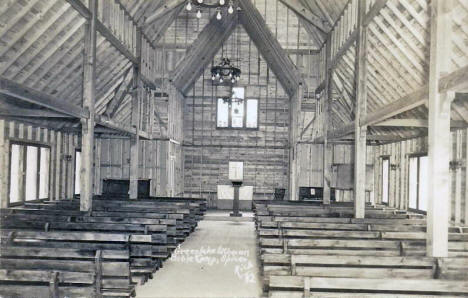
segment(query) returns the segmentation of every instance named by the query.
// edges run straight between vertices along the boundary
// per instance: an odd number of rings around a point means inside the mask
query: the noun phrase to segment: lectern
[[[243,162],[229,162],[229,179],[233,185],[234,191],[233,207],[233,211],[230,215],[230,216],[235,217],[241,217],[242,215],[239,211],[239,191],[241,186],[243,182]]]

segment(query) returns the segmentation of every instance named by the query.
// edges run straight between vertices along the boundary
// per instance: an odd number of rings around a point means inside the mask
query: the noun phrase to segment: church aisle
[[[259,277],[255,231],[254,222],[234,222],[215,219],[219,214],[210,217],[210,211],[206,214],[210,219],[201,221],[195,232],[175,251],[170,259],[165,262],[163,267],[154,274],[154,278],[142,286],[138,286],[136,290],[137,298],[170,297],[261,297],[261,283]]]

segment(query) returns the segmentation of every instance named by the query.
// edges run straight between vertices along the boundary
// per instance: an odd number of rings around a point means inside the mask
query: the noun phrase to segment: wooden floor
[[[205,220],[201,221],[195,231],[176,251],[171,258],[164,263],[164,267],[156,272],[153,279],[142,286],[137,287],[137,298],[156,297],[261,297],[261,285],[259,277],[259,267],[257,259],[257,251],[255,227],[253,222],[230,222],[225,220],[227,213],[223,216],[220,212],[212,213],[208,212]],[[219,222],[216,217],[220,218]]]

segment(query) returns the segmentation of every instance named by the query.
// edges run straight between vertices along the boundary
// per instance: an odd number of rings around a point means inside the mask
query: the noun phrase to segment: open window
[[[409,208],[412,209],[422,211],[427,211],[427,192],[428,184],[427,186],[428,158],[426,155],[420,155],[418,156],[411,156],[409,159],[409,194],[408,192],[409,200]]]
[[[381,183],[382,187],[382,203],[388,204],[389,200],[389,187],[390,161],[389,157],[383,157],[382,160],[382,176],[381,174],[382,179]]]
[[[45,199],[49,197],[49,179],[50,157],[50,148],[42,145],[23,143],[17,143],[13,142],[11,146],[9,188],[9,205],[16,205],[26,201],[34,201],[40,199]]]

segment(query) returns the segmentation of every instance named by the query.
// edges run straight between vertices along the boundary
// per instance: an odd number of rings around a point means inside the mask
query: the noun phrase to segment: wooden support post
[[[298,168],[297,164],[298,160],[297,148],[299,125],[298,121],[299,117],[301,108],[301,104],[303,96],[303,87],[300,83],[295,95],[291,97],[290,114],[290,121],[289,136],[290,140],[289,163],[289,184],[290,200],[298,200],[298,193],[299,189],[298,184]]]
[[[130,199],[136,199],[138,196],[138,189],[139,167],[139,140],[140,120],[140,101],[142,94],[140,79],[141,69],[141,45],[142,41],[141,36],[141,32],[139,29],[137,32],[137,59],[139,63],[133,65],[133,76],[132,99],[132,109],[131,120],[132,128],[135,128],[137,133],[130,137],[130,184],[129,195]]]
[[[8,208],[8,197],[9,199],[8,187],[9,181],[8,183],[9,172],[8,174],[9,164],[9,143],[6,137],[6,122],[4,119],[0,119],[0,208]]]
[[[80,210],[85,211],[90,211],[92,204],[93,186],[92,188],[94,167],[93,163],[94,159],[94,148],[95,106],[95,80],[96,58],[96,42],[97,0],[89,0],[89,8],[91,12],[91,17],[86,25],[85,34],[84,56],[85,58],[83,70],[84,71],[83,80],[83,109],[89,111],[89,118],[81,118],[82,128],[82,157],[80,175],[81,192],[80,195]]]
[[[323,96],[323,111],[322,118],[323,138],[324,142],[323,147],[323,204],[330,204],[331,198],[331,181],[332,153],[333,147],[328,139],[328,132],[331,121],[330,120],[330,115],[331,107],[330,109],[331,95],[331,80],[333,75],[332,70],[330,67],[331,49],[331,34],[329,34],[326,43],[326,60],[325,64],[326,70],[325,89],[325,96]]]
[[[365,118],[367,113],[367,28],[364,24],[364,20],[366,7],[366,0],[358,1],[358,34],[357,41],[355,79],[356,87],[355,128],[355,141],[354,180],[354,214],[355,218],[365,218],[365,204],[366,166],[366,148],[367,126],[361,124],[361,120]]]
[[[448,227],[449,223],[451,191],[449,163],[451,154],[450,113],[451,102],[454,97],[454,93],[450,92],[439,93],[439,78],[447,73],[450,60],[451,34],[451,18],[452,0],[432,0],[431,5],[431,31],[429,85],[429,114],[428,151],[429,158],[428,173],[428,201],[427,224],[427,255],[433,257],[448,257]]]

